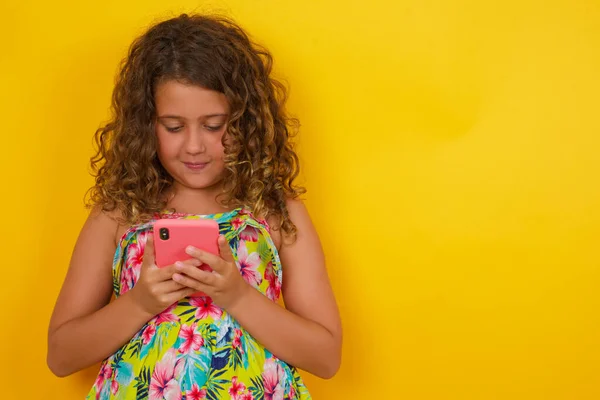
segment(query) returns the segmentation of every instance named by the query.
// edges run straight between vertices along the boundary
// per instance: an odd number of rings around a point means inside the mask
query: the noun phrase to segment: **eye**
[[[223,127],[223,125],[205,125],[205,127],[208,131],[215,132],[220,131]]]
[[[175,133],[175,132],[179,132],[183,127],[184,126],[173,127],[169,127],[165,126],[165,128],[167,131]]]

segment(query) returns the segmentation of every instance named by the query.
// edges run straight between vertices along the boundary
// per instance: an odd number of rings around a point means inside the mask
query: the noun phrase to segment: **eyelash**
[[[222,127],[222,125],[218,125],[220,126],[205,126],[205,130],[206,129],[211,132],[215,132],[219,131]],[[183,127],[181,126],[177,127],[165,127],[167,131],[174,133],[176,133],[180,131]]]
[[[220,125],[216,126],[205,126],[205,127],[208,131],[215,132],[220,131],[223,126],[224,125]]]

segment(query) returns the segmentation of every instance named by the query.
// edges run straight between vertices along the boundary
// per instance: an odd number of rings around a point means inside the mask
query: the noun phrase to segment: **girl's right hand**
[[[149,234],[146,244],[139,278],[133,288],[129,291],[134,303],[144,311],[154,317],[179,300],[188,296],[197,291],[196,290],[180,284],[171,279],[176,270],[174,265],[161,268],[157,267],[155,263],[153,237]],[[193,259],[183,263],[198,267],[201,263],[197,260]]]

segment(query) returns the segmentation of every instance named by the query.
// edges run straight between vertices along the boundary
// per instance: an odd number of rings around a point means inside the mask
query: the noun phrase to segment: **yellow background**
[[[45,365],[47,323],[68,264],[72,246],[86,215],[81,199],[92,181],[87,172],[94,129],[107,118],[114,73],[131,40],[155,19],[194,9],[223,11],[233,16],[274,53],[278,75],[291,84],[290,109],[303,123],[299,146],[309,193],[307,203],[322,237],[345,328],[344,361],[340,373],[330,382],[306,376],[315,399],[600,399],[600,183],[600,4],[597,0],[501,1],[450,0],[358,1],[246,1],[210,2],[144,0],[92,2],[3,2],[0,47],[2,212],[1,346],[2,398],[82,399],[97,372],[93,369],[62,380],[52,376]]]

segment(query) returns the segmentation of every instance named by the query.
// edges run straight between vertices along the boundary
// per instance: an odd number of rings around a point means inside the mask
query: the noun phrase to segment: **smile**
[[[208,164],[209,163],[192,163],[184,162],[185,167],[193,171],[199,171],[205,168]]]

